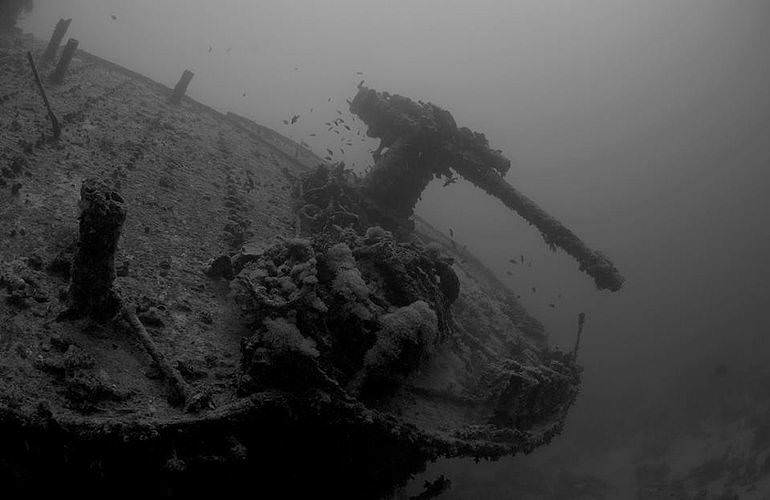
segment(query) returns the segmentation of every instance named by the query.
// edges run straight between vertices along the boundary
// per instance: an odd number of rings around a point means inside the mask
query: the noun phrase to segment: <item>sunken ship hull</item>
[[[41,77],[56,68],[39,60],[45,46],[16,32],[0,42],[0,346],[0,477],[18,491],[189,492],[281,491],[285,493],[334,492],[337,496],[382,497],[439,457],[498,458],[535,449],[559,434],[580,386],[580,369],[573,356],[549,348],[543,328],[481,263],[419,218],[407,219],[372,202],[364,183],[277,133],[232,113],[224,114],[176,93],[171,89],[84,51],[76,51],[61,82],[44,86],[62,127],[59,138],[51,138],[49,119],[32,79],[26,51],[38,59]],[[126,209],[112,236],[117,248],[106,259],[104,279],[117,304],[109,318],[96,317],[93,306],[83,307],[76,288],[87,238],[86,186],[92,186]]]

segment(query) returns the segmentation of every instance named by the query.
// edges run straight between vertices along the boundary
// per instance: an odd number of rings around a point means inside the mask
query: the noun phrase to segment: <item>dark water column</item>
[[[113,317],[119,311],[120,305],[119,297],[113,287],[113,282],[116,276],[114,259],[118,243],[126,216],[123,200],[118,193],[111,190],[104,184],[94,179],[87,179],[82,183],[79,222],[79,238],[77,252],[73,261],[72,278],[69,291],[72,310],[105,319]]]
[[[57,24],[49,42],[41,58],[41,62],[44,64],[50,62],[54,58],[63,39],[71,23],[72,19],[60,19]]]

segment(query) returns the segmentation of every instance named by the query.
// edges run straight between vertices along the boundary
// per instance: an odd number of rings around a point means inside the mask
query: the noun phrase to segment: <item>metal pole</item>
[[[41,63],[45,64],[49,62],[54,58],[63,39],[71,23],[72,19],[60,19],[57,24],[46,49],[41,57]]]
[[[182,75],[179,81],[176,85],[169,99],[172,104],[179,104],[182,98],[185,94],[188,86],[194,75],[191,71],[185,70]]]
[[[49,78],[52,83],[60,84],[64,81],[64,77],[71,61],[78,47],[79,43],[76,39],[69,39],[62,53],[58,63],[55,69],[52,73]]]

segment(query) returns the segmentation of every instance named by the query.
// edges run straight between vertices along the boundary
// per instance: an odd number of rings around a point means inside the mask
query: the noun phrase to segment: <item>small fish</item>
[[[214,48],[210,45],[209,44],[209,48],[208,52],[211,53],[213,49]]]
[[[314,133],[310,133],[309,136],[314,137],[317,135]]]
[[[332,100],[332,99],[330,96],[327,101],[327,102],[331,102]]]
[[[524,257],[523,254],[521,255],[520,256],[520,261],[523,265],[524,261]]]
[[[349,126],[347,125],[343,125],[345,129],[346,128],[349,132],[351,130]]]
[[[363,88],[364,80],[361,80],[357,86],[358,89],[359,87],[359,90],[362,86]]]
[[[536,287],[532,287],[532,293],[536,293]]]
[[[450,226],[449,231],[450,237],[454,238],[454,232],[452,228]]]
[[[311,107],[309,112],[312,113],[314,108]]]
[[[509,262],[512,264],[516,265],[517,263],[518,262],[514,259],[509,259]]]
[[[242,97],[246,97],[246,93],[245,91],[242,95]]]
[[[289,122],[287,120],[283,120],[283,122],[285,125],[289,125]]]
[[[357,70],[356,75],[363,75],[363,72],[359,71],[358,72]]]
[[[556,307],[554,303],[550,303],[548,304],[550,308],[554,308],[555,310],[555,306]]]
[[[291,124],[295,124],[297,121],[300,115],[294,115],[291,119]]]
[[[110,16],[113,21],[116,20],[117,20],[117,16],[113,14],[113,15]]]
[[[342,115],[342,112],[338,109],[336,110],[339,115]]]
[[[298,71],[300,69],[298,67],[294,67],[294,71]]]
[[[341,147],[340,149],[341,153],[344,154],[346,153],[344,151]]]

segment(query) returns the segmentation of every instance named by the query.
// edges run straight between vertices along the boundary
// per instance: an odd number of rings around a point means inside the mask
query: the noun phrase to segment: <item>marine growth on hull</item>
[[[0,448],[0,476],[33,489],[63,481],[140,490],[150,484],[190,492],[225,484],[248,484],[253,478],[294,491],[335,491],[343,477],[347,496],[372,497],[388,492],[439,457],[497,458],[546,445],[560,430],[581,383],[575,354],[551,349],[541,326],[479,261],[412,214],[416,203],[431,178],[456,173],[486,190],[536,226],[549,244],[571,253],[600,288],[619,289],[623,280],[613,265],[503,180],[509,162],[479,134],[457,126],[449,113],[436,106],[360,87],[350,106],[381,142],[372,171],[360,178],[341,164],[330,165],[276,132],[233,114],[222,114],[183,95],[193,75],[187,71],[173,90],[72,46],[64,65],[46,62],[46,46],[15,31],[0,37],[0,110],[0,152],[0,381],[0,432],[7,438]],[[61,82],[53,84],[45,76],[59,69]]]

